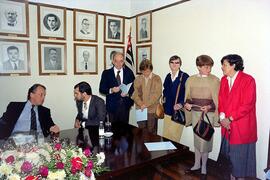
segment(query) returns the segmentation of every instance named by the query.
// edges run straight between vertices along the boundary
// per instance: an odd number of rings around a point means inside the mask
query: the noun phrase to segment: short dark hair
[[[10,46],[7,48],[7,52],[9,52],[10,50],[17,49],[15,50],[19,51],[18,47],[14,46]]]
[[[182,61],[180,57],[176,55],[172,56],[171,56],[169,60],[169,64],[170,63],[175,60],[179,60],[180,64],[180,67],[182,65]]]
[[[223,64],[224,60],[229,61],[227,62],[231,65],[229,66],[235,65],[234,70],[236,71],[240,71],[238,70],[243,71],[244,69],[243,60],[241,56],[236,54],[231,54],[224,56],[221,60],[221,64]]]
[[[42,87],[45,91],[46,89],[46,87],[44,85],[36,83],[37,84],[32,85],[28,90],[27,100],[28,99],[29,100],[30,99],[30,95],[31,93],[35,93],[35,92],[38,87]]]
[[[206,65],[207,66],[211,66],[211,68],[214,64],[214,61],[213,60],[210,56],[206,55],[201,55],[197,57],[196,60],[196,66],[197,66],[201,67]]]
[[[54,17],[57,22],[58,20],[58,19],[56,15],[54,14],[50,14],[52,13],[46,15],[48,20],[49,17]]]
[[[149,69],[152,71],[153,70],[153,66],[150,60],[146,59],[142,61],[141,62],[139,66],[139,70],[142,71]]]
[[[87,82],[83,81],[79,83],[74,86],[74,89],[78,88],[79,90],[79,92],[84,93],[84,92],[88,94],[88,95],[92,95],[92,91],[91,87]]]
[[[54,48],[50,48],[48,51],[50,54],[50,51],[54,50],[56,52],[58,51]]]

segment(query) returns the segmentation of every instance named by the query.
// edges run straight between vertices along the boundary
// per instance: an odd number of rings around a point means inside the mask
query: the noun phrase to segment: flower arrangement
[[[98,174],[104,171],[108,171],[108,168],[101,166],[105,159],[105,156],[103,152],[95,155],[91,154],[90,148],[83,150],[77,146],[71,145],[66,145],[59,143],[51,144],[45,143],[42,145],[34,145],[30,148],[26,148],[26,150],[22,148],[18,148],[10,150],[0,151],[0,180],[4,179],[15,180],[19,180],[23,179],[28,180],[37,180],[41,179],[58,180],[67,179],[72,180],[83,179],[81,180],[90,179],[95,179],[94,174]]]

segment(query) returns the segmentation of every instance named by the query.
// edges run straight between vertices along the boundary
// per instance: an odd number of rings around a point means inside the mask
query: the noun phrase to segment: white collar
[[[170,71],[172,83],[179,75],[180,70],[179,68],[174,77],[173,76],[172,70],[171,73]]]

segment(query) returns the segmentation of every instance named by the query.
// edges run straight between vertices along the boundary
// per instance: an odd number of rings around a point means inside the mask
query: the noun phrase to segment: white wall
[[[245,66],[245,72],[253,75],[256,80],[257,86],[257,107],[258,129],[257,158],[257,169],[258,177],[263,179],[264,175],[263,170],[266,166],[268,142],[268,138],[270,123],[270,116],[268,112],[270,105],[270,86],[267,77],[269,71],[270,63],[269,46],[270,48],[270,13],[269,9],[270,5],[270,1],[266,0],[240,0],[236,1],[232,0],[194,0],[153,13],[153,37],[152,48],[154,71],[164,79],[169,70],[168,64],[168,60],[171,55],[177,54],[183,59],[183,64],[182,69],[190,74],[198,73],[195,66],[195,59],[198,55],[207,54],[211,56],[215,62],[212,73],[220,77],[223,75],[220,69],[220,59],[225,55],[231,53],[238,53],[244,58]],[[94,94],[99,94],[98,89],[101,73],[103,69],[103,16],[99,16],[98,49],[98,75],[73,75],[73,35],[72,30],[73,28],[72,11],[67,11],[67,35],[67,75],[63,76],[38,76],[38,52],[37,29],[36,25],[37,19],[36,13],[37,9],[35,5],[30,5],[30,32],[31,76],[18,77],[16,76],[0,76],[1,91],[0,96],[0,114],[5,111],[7,104],[11,101],[25,101],[27,90],[33,83],[39,82],[45,84],[47,88],[47,96],[45,102],[45,106],[51,108],[53,120],[63,129],[65,129],[73,127],[73,121],[76,114],[75,104],[73,100],[73,86],[80,81],[84,80],[90,83],[92,86]],[[126,36],[129,31],[129,24],[132,24],[133,48],[134,56],[136,51],[135,44],[135,18],[130,20],[126,20]],[[185,132],[182,142],[192,146],[192,139],[191,132]],[[217,152],[220,135],[218,131],[215,134],[215,147],[210,157],[214,157]],[[126,15],[123,9],[118,10],[119,15]],[[138,12],[135,7],[134,5],[134,12]],[[0,36],[0,38],[7,38],[4,36]],[[89,8],[91,10],[95,11],[95,9]]]
[[[270,20],[270,13],[269,9],[270,5],[270,1],[266,0],[254,1],[256,0],[222,0],[218,1],[214,0],[192,0],[192,1],[159,11],[153,13],[153,61],[154,71],[161,75],[163,80],[169,71],[168,62],[169,57],[174,54],[178,54],[182,59],[183,63],[182,69],[191,75],[197,73],[195,65],[195,59],[198,55],[207,54],[211,56],[215,62],[212,73],[221,78],[222,74],[220,60],[223,56],[232,53],[238,53],[244,58],[245,72],[253,75],[256,80],[257,86],[257,112],[258,132],[257,155],[257,169],[258,177],[263,179],[264,175],[263,169],[266,168],[269,129],[270,125],[270,117],[269,113],[270,101],[270,86],[267,74],[269,74],[270,60],[269,50],[270,44]],[[192,138],[191,129],[189,133],[185,132],[182,142],[192,146],[192,141],[186,140]],[[215,132],[215,145],[219,144],[220,138],[220,134]],[[218,148],[217,145],[211,154],[212,158]]]

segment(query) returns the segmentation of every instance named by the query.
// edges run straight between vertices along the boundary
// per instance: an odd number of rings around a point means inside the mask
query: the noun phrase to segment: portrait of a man
[[[140,73],[139,68],[140,63],[144,60],[146,60],[146,59],[151,61],[151,57],[152,47],[151,45],[143,45],[141,46],[137,46],[136,49],[136,72],[139,73]]]
[[[48,14],[44,17],[43,22],[44,25],[46,29],[52,32],[59,30],[61,23],[59,17],[56,15],[51,13],[49,14]]]
[[[108,28],[109,26],[108,31],[108,38],[111,39],[120,39],[120,31],[119,33],[120,27],[120,22],[119,20],[109,19],[108,22]]]
[[[60,70],[62,69],[61,58],[61,53],[60,55],[61,49],[59,48],[53,48],[45,47],[45,53],[47,48],[48,50],[48,54],[44,54],[45,58],[44,56],[45,63],[44,61],[44,69],[47,70]]]
[[[19,48],[15,46],[9,46],[7,49],[7,54],[9,59],[3,62],[3,70],[8,71],[12,70],[14,71],[19,70],[23,70],[25,69],[24,62],[23,60],[19,59]]]
[[[90,23],[88,19],[86,18],[84,18],[81,23],[81,28],[80,32],[85,35],[91,34],[90,33]]]
[[[84,50],[82,55],[83,59],[83,60],[80,64],[80,70],[89,70],[90,68],[90,62],[89,57],[90,59],[90,55],[89,51],[85,50]]]
[[[147,20],[144,16],[141,20],[140,29],[140,38],[145,39],[143,38],[148,38],[147,25]]]
[[[11,26],[12,27],[16,26],[18,22],[17,18],[18,16],[17,11],[11,8],[9,8],[5,10],[5,15],[7,23],[7,26]]]

